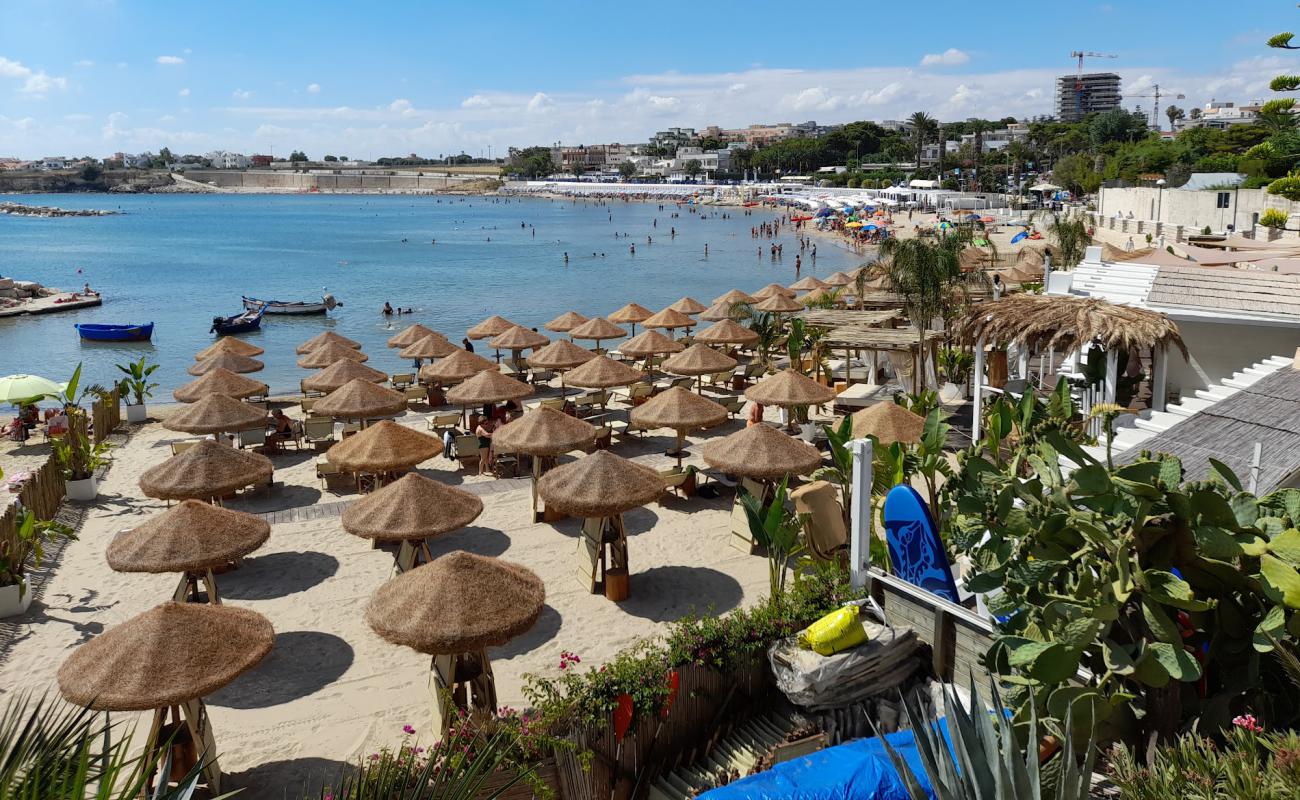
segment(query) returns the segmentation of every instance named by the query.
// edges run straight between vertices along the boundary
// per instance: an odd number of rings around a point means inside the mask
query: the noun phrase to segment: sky
[[[1153,85],[1184,109],[1215,99],[1239,102],[1268,97],[1267,82],[1281,71],[1300,72],[1300,54],[1267,49],[1263,41],[1276,32],[1300,28],[1296,0],[1115,0],[1108,2],[931,0],[927,3],[676,2],[636,3],[398,0],[368,2],[93,0],[5,0],[0,5],[0,157],[95,156],[169,148],[177,154],[225,151],[376,158],[386,155],[503,154],[508,146],[643,142],[663,127],[743,126],[754,123],[899,119],[920,110],[946,120],[1051,114],[1054,78],[1075,71],[1074,49],[1117,55],[1086,61],[1085,70],[1119,72],[1128,108],[1151,109]]]

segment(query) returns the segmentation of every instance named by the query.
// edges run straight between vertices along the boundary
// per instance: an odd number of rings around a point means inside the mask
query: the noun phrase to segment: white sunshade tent
[[[1030,187],[1027,191],[1032,192],[1050,192],[1061,191],[1063,187],[1048,183],[1040,183]]]

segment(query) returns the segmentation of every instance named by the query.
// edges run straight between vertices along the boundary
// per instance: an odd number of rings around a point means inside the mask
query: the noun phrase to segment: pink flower
[[[1259,724],[1256,718],[1252,715],[1247,714],[1233,718],[1232,723],[1236,726],[1251,732],[1261,732],[1265,729]]]
[[[373,753],[375,754],[371,754],[370,759],[371,761],[375,761],[379,760],[380,756],[378,753]]]
[[[415,730],[413,726],[408,724],[403,726],[403,732],[408,735],[412,735],[415,734]]]

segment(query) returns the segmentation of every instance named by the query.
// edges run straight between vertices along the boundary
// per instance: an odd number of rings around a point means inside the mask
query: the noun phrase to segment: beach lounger
[[[197,445],[202,440],[196,439],[194,440],[189,440],[173,442],[171,444],[171,451],[173,456],[182,454]]]
[[[736,418],[745,405],[746,401],[744,397],[738,397],[720,401],[720,403],[727,411],[730,417]]]
[[[434,414],[428,418],[427,423],[428,430],[434,433],[440,437],[445,431],[455,429],[460,423],[461,418],[459,412],[442,412]]]
[[[626,402],[634,406],[639,405],[650,399],[654,392],[655,386],[650,383],[637,383],[627,387],[625,394]]]
[[[322,487],[329,491],[333,491],[332,485],[348,480],[349,475],[339,467],[328,460],[328,455],[317,458],[315,465],[317,478],[322,482]]]
[[[306,442],[319,450],[321,444],[326,443],[332,445],[334,441],[334,421],[329,418],[309,418],[303,424],[303,437]]]
[[[541,408],[551,408],[551,409],[563,412],[565,404],[565,400],[562,398],[544,398],[539,402],[538,407]]]
[[[427,402],[427,393],[424,388],[417,386],[408,386],[403,389],[408,404],[415,404]]]
[[[478,467],[480,450],[477,436],[470,434],[456,436],[454,444],[456,457],[459,461],[462,469],[477,471]]]
[[[266,432],[265,428],[258,428],[250,430],[242,431],[238,432],[238,445],[240,449],[252,447],[261,447],[266,445]]]
[[[802,515],[805,537],[811,553],[820,560],[831,561],[848,548],[848,533],[836,487],[829,482],[818,480],[802,486],[790,493],[796,512]]]
[[[391,375],[390,381],[393,388],[403,390],[415,383],[415,373],[396,373]]]
[[[309,416],[312,412],[313,407],[317,401],[317,398],[311,398],[305,397],[300,400],[300,406],[304,416]]]
[[[528,380],[532,383],[550,383],[551,379],[555,377],[555,373],[548,369],[530,369],[528,372]]]
[[[665,494],[676,493],[685,499],[691,496],[694,486],[694,472],[690,470],[684,470],[676,467],[665,470],[661,470],[660,475],[665,481]]]

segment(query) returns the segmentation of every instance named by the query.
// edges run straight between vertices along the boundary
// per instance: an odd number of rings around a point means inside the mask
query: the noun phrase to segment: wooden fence
[[[61,469],[52,456],[32,476],[24,485],[19,495],[19,500],[22,506],[32,511],[39,520],[55,519],[65,495],[65,484]],[[19,506],[11,503],[0,516],[0,547],[15,536]]]
[[[119,389],[115,387],[108,395],[101,399],[96,399],[92,405],[93,443],[98,444],[102,442],[121,425],[121,407]]]

